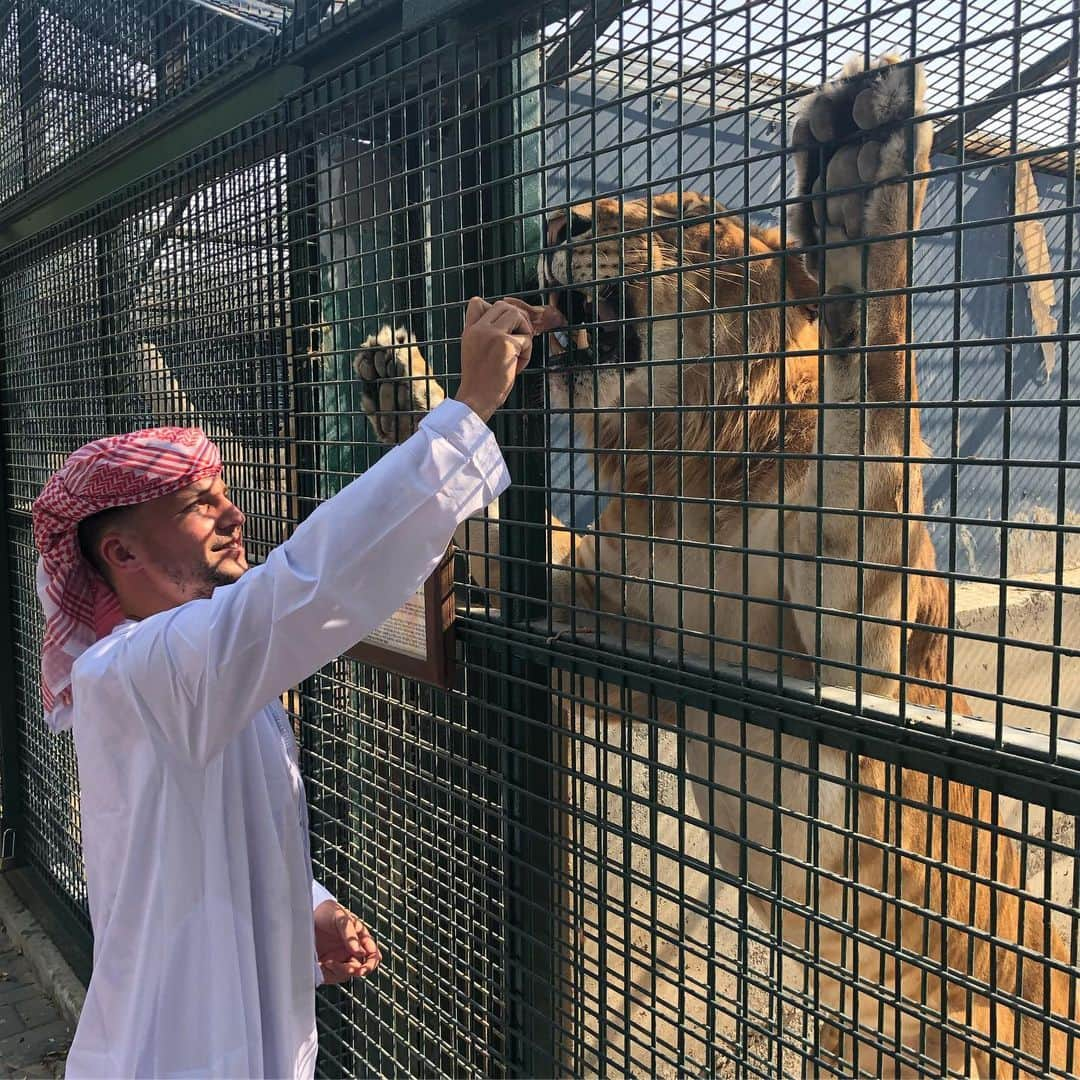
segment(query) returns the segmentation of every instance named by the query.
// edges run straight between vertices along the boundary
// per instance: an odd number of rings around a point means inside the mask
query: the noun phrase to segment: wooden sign
[[[455,675],[453,546],[451,547],[433,573],[409,600],[372,634],[346,652],[344,656],[444,689],[452,688]]]

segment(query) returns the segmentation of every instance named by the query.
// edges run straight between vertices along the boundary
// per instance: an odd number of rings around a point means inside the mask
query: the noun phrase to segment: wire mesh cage
[[[467,299],[509,294],[547,308],[546,331],[496,428],[515,482],[501,504],[457,534],[459,684],[445,693],[342,658],[290,695],[309,784],[316,872],[375,927],[389,958],[381,980],[320,998],[321,1070],[328,1075],[1070,1075],[1079,1069],[1076,813],[1080,810],[1076,393],[1073,388],[1079,15],[1066,0],[1034,3],[563,3],[444,18],[412,10],[410,28],[367,50],[343,34],[345,62],[241,127],[2,255],[3,439],[12,634],[27,856],[75,910],[82,904],[74,756],[39,723],[29,501],[66,453],[95,435],[154,422],[200,423],[218,439],[258,557],[453,391]],[[225,18],[251,5],[172,3]],[[311,25],[365,16],[326,7]],[[0,32],[0,83],[11,60]]]
[[[173,114],[208,106],[228,92],[235,93],[261,71],[285,68],[298,52],[340,31],[345,23],[378,4],[378,0],[197,0],[112,0],[104,5],[71,0],[7,0],[0,8],[0,98],[3,102],[3,146],[0,150],[0,204],[19,195],[32,196],[43,180],[60,172],[75,179],[86,170],[84,155],[111,139],[128,138],[132,130],[150,133],[152,122]]]
[[[285,5],[248,0],[199,3],[129,0],[101,5],[52,0],[12,0],[0,7],[0,92],[6,103],[0,193],[5,199],[22,192],[161,105],[170,102],[217,75],[278,32],[290,10]]]

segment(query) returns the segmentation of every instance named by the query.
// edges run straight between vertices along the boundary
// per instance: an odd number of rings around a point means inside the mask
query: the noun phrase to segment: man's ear
[[[118,532],[108,532],[101,540],[99,547],[100,558],[111,574],[120,574],[129,573],[142,568],[142,561],[139,557],[131,548],[125,536]]]

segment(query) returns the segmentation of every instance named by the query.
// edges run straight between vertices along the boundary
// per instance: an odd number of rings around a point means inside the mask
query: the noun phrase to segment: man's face
[[[217,586],[235,582],[248,568],[242,534],[244,515],[229,499],[227,487],[220,476],[201,480],[176,492],[136,507],[127,533],[129,545],[138,556],[148,581],[165,601],[178,605],[193,599],[208,598]]]

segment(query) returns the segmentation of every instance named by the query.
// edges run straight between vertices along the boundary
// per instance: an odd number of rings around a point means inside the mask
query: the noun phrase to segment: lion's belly
[[[698,540],[694,547],[666,536],[651,544],[640,542],[626,544],[627,574],[643,584],[628,587],[624,602],[632,619],[657,625],[656,643],[707,659],[740,665],[745,661],[755,668],[775,670],[780,649],[800,651],[791,626],[785,627],[782,638],[778,629],[783,623],[781,566],[776,556],[748,553],[775,550],[778,542],[777,514],[763,510],[749,514],[748,535],[744,535],[742,516],[718,524],[716,533],[709,538],[707,517],[687,513],[682,524],[683,535]]]
[[[842,825],[849,818],[848,791],[843,782],[851,767],[844,752],[748,723],[736,713],[676,707],[642,697],[632,705],[635,715],[681,727],[685,733],[685,771],[698,819],[709,822],[710,860],[730,871],[739,868],[766,893],[780,880],[783,892],[803,902],[809,885],[798,866],[778,867],[772,853],[779,827],[785,852],[808,851],[807,818],[835,825],[816,840],[819,863],[839,872],[844,854]],[[752,555],[748,552],[775,552],[780,542],[777,514],[764,511],[750,512],[745,532],[741,513],[718,525],[715,535],[708,537],[709,517],[684,508],[682,535],[696,539],[700,547],[678,542],[670,535],[651,542],[628,538],[617,545],[608,540],[607,585],[598,603],[603,611],[629,615],[648,641],[647,623],[658,625],[652,641],[717,663],[748,664],[759,669],[776,670],[780,648],[798,654],[802,649],[790,622],[783,629],[783,567],[776,555]],[[816,899],[822,910],[840,918],[838,889]],[[783,540],[789,551],[794,547],[794,522],[786,516]],[[785,658],[785,671],[806,677],[806,667]],[[723,777],[740,776],[739,793],[722,785]],[[778,819],[773,802],[778,784],[783,812]],[[797,935],[797,919],[786,921],[783,932]],[[754,792],[757,797],[750,805],[740,791]],[[811,784],[811,768],[822,778]],[[617,724],[623,713],[611,716]]]

